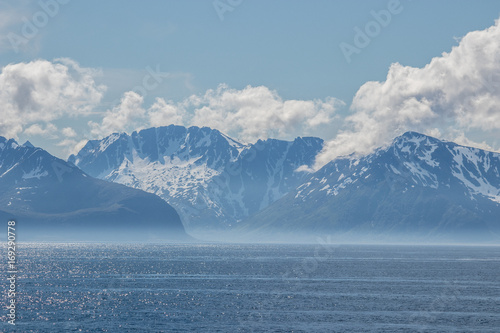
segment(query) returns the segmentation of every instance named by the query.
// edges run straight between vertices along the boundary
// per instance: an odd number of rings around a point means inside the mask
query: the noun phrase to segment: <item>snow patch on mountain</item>
[[[378,238],[387,235],[399,240],[403,236],[417,239],[425,242],[434,237],[442,241],[474,242],[494,239],[497,244],[500,235],[500,154],[462,146],[409,131],[395,139],[392,144],[363,157],[348,156],[335,159],[311,175],[288,194],[265,209],[250,217],[244,223],[245,227],[256,232],[270,232],[277,229],[285,232],[331,234],[359,237],[363,235]]]
[[[148,158],[141,158],[136,151],[132,151],[132,161],[125,158],[120,166],[103,177],[104,179],[132,187],[141,189],[148,192],[155,193],[162,197],[167,197],[176,198],[185,197],[191,202],[195,199],[197,192],[191,189],[201,187],[209,180],[216,175],[220,174],[220,171],[214,170],[203,164],[200,165],[196,163],[201,157],[194,157],[190,159],[183,160],[176,156],[163,158],[163,163],[156,161],[152,161]]]
[[[367,180],[368,176],[362,177],[370,164],[372,169],[374,164],[383,167],[395,175],[407,178],[411,182],[407,187],[421,186],[436,189],[442,186],[448,187],[455,182],[462,184],[471,199],[480,196],[496,202],[500,196],[500,153],[486,152],[476,148],[459,146],[454,143],[441,141],[415,132],[408,132],[394,140],[391,146],[379,149],[375,153],[359,158],[353,159],[352,156],[341,158],[329,163],[325,168],[328,172],[328,176],[319,179],[314,178],[298,187],[295,197],[305,200],[308,194],[307,187],[321,186],[319,190],[331,196],[336,196],[343,190],[348,188],[361,179]]]
[[[100,152],[104,152],[109,146],[115,142],[120,138],[120,134],[116,133],[115,133],[113,134],[112,134],[100,142],[98,149]]]
[[[49,174],[47,170],[45,170],[40,166],[36,167],[38,168],[32,170],[29,172],[28,173],[24,172],[22,176],[23,179],[28,179],[35,178],[39,179],[42,177],[48,176]]]
[[[292,142],[270,139],[252,144],[243,144],[216,130],[205,128],[172,126],[146,129],[130,134],[116,134],[98,141],[91,141],[75,156],[69,157],[70,161],[92,176],[144,190],[158,195],[176,208],[180,214],[186,226],[231,226],[282,197],[301,182],[309,174],[295,171],[302,165],[312,166],[316,154],[323,148],[323,140],[316,138],[298,138]]]

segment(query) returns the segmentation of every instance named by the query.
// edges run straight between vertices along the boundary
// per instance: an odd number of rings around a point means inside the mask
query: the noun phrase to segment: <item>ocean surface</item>
[[[15,329],[6,323],[6,309],[4,305],[0,332],[282,332],[500,332],[500,247],[396,246],[366,246],[332,245],[320,240],[317,245],[206,245],[18,244],[17,255],[19,275],[17,305],[17,319]],[[6,254],[2,247],[3,257],[1,287],[3,305],[7,301]]]

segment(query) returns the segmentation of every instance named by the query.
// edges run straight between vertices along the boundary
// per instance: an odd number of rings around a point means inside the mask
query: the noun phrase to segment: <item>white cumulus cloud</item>
[[[41,136],[50,139],[54,139],[58,138],[57,133],[57,127],[53,124],[49,123],[44,126],[43,128],[42,126],[38,124],[34,124],[30,126],[24,130],[24,134],[30,135],[33,136]]]
[[[248,86],[240,90],[232,89],[225,85],[220,85],[216,90],[209,90],[202,96],[195,96],[190,99],[190,103],[195,106],[194,115],[191,121],[192,125],[213,127],[244,140],[251,141],[261,138],[266,138],[270,137],[279,138],[291,137],[301,135],[312,135],[318,126],[330,124],[333,120],[335,111],[344,102],[330,97],[325,100],[284,100],[274,91],[264,86],[253,87]]]
[[[61,147],[65,156],[66,157],[72,154],[76,154],[85,146],[88,141],[89,140],[82,140],[78,141],[71,139],[67,139],[67,138],[57,143],[56,146]]]
[[[61,131],[64,136],[69,138],[74,137],[78,136],[77,135],[76,131],[73,128],[69,127],[65,127],[67,128],[63,128],[62,131]]]
[[[185,110],[177,105],[170,101],[168,102],[161,98],[157,98],[154,104],[148,109],[148,113],[149,121],[150,126],[155,127],[173,124],[176,125],[183,125],[183,115],[185,112]]]
[[[354,98],[351,107],[352,114],[346,118],[346,127],[334,139],[327,143],[326,147],[317,158],[316,167],[319,167],[336,157],[353,153],[363,154],[371,152],[374,148],[387,144],[396,136],[408,130],[414,130],[430,134],[439,134],[448,139],[458,131],[480,130],[492,132],[500,130],[500,28],[498,20],[492,27],[481,31],[472,31],[461,39],[458,46],[453,47],[451,51],[433,59],[424,68],[417,68],[394,63],[389,69],[386,80],[382,82],[368,82],[361,86]],[[462,142],[473,142],[462,136]]]
[[[222,83],[217,89],[211,89],[200,95],[193,95],[178,103],[157,98],[154,104],[147,109],[143,108],[143,98],[135,92],[127,92],[118,106],[106,112],[102,122],[89,122],[91,133],[94,137],[101,137],[116,132],[136,130],[140,124],[148,124],[155,127],[173,124],[188,126],[206,126],[217,129],[236,138],[248,141],[253,141],[270,137],[277,138],[291,138],[296,136],[313,135],[318,128],[330,124],[334,120],[336,109],[345,103],[337,99],[329,97],[324,100],[285,100],[280,97],[277,92],[263,86],[254,87],[248,86],[240,90],[230,88]]]
[[[39,60],[23,63],[9,64],[1,69],[0,78],[0,103],[2,107],[0,121],[0,135],[17,138],[18,134],[22,132],[25,127],[33,124],[48,123],[64,116],[72,116],[85,114],[91,111],[101,100],[106,87],[95,85],[94,76],[98,74],[95,70],[81,67],[75,62],[69,59],[57,59],[51,62],[46,60]],[[36,132],[36,126],[31,130]]]
[[[106,111],[101,123],[90,121],[88,123],[91,129],[91,136],[99,138],[115,132],[123,132],[132,129],[136,129],[139,125],[144,116],[146,111],[142,107],[144,99],[137,92],[129,91],[124,94],[119,104],[110,110]]]

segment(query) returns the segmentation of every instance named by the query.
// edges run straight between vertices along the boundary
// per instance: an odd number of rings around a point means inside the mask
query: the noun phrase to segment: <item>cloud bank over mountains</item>
[[[0,102],[3,116],[0,120],[0,135],[16,138],[20,135],[39,136],[49,140],[58,140],[53,145],[64,147],[64,152],[68,154],[84,144],[87,139],[101,138],[114,132],[130,132],[143,128],[173,124],[188,126],[210,126],[243,141],[253,142],[259,138],[276,138],[289,139],[295,136],[311,136],[326,128],[342,128],[317,156],[316,169],[336,157],[353,153],[360,155],[370,153],[374,148],[388,144],[395,137],[408,130],[416,131],[465,144],[495,150],[484,142],[474,142],[470,133],[481,132],[484,138],[499,140],[500,119],[500,28],[498,20],[493,26],[484,30],[469,32],[451,51],[433,59],[425,67],[417,68],[394,63],[390,66],[385,82],[367,82],[359,88],[350,106],[350,114],[344,117],[338,111],[346,103],[333,97],[315,100],[301,100],[285,99],[276,91],[265,86],[247,86],[239,90],[222,84],[205,92],[192,95],[180,101],[174,101],[159,97],[147,106],[143,96],[132,90],[124,92],[120,101],[114,106],[103,109],[106,86],[96,83],[101,70],[82,67],[72,59],[38,60],[27,63],[9,64],[0,70]]]
[[[38,60],[27,63],[11,64],[3,68],[0,74],[0,104],[3,108],[4,117],[0,121],[0,135],[16,138],[21,134],[32,136],[41,136],[47,139],[55,140],[64,138],[55,145],[67,147],[66,153],[70,153],[76,145],[81,148],[83,142],[77,140],[78,136],[75,130],[86,133],[86,139],[103,137],[115,132],[131,132],[141,128],[174,124],[189,126],[209,126],[250,142],[270,137],[280,138],[314,134],[317,128],[331,124],[334,120],[336,108],[345,104],[341,101],[330,96],[324,100],[286,100],[279,96],[277,92],[263,86],[254,87],[248,86],[240,90],[231,88],[224,84],[199,95],[193,95],[179,102],[174,102],[158,97],[150,107],[144,106],[144,97],[133,91],[125,92],[118,104],[103,112],[95,111],[101,105],[106,87],[96,83],[95,77],[101,74],[98,70],[82,67],[71,59],[57,59],[53,61]],[[85,116],[100,117],[95,120],[86,120],[87,129],[80,126],[59,128],[52,122],[68,117],[72,122]]]
[[[24,130],[27,134],[38,135],[54,135],[55,126],[50,122],[66,116],[80,116],[90,113],[100,102],[107,87],[95,84],[94,77],[99,74],[97,70],[80,67],[75,61],[62,57],[51,62],[46,60],[38,60],[27,63],[10,64],[2,68],[0,75],[0,103],[2,110],[2,116],[0,120],[0,135],[16,138]]]
[[[278,138],[305,135],[312,135],[317,128],[321,126],[331,124],[335,117],[335,110],[344,103],[337,99],[329,97],[324,100],[283,100],[277,93],[264,86],[253,87],[248,86],[241,90],[233,89],[221,83],[216,90],[209,89],[204,95],[193,95],[180,102],[176,103],[158,97],[154,104],[147,109],[143,108],[143,98],[135,92],[126,92],[118,105],[106,112],[101,122],[90,122],[91,134],[97,139],[115,132],[131,131],[146,126],[155,127],[173,124],[188,126],[206,126],[218,129],[223,132],[249,142],[271,137]]]
[[[352,153],[365,154],[370,152],[376,147],[388,144],[392,138],[408,130],[413,130],[486,148],[484,144],[477,144],[466,138],[465,132],[470,130],[497,131],[500,127],[500,28],[498,19],[493,26],[485,30],[470,32],[460,40],[459,44],[448,53],[444,53],[422,68],[404,66],[398,63],[391,64],[385,82],[368,82],[361,86],[354,98],[350,107],[352,114],[345,118],[345,128],[332,140],[327,145],[325,149],[317,158],[317,167],[323,165],[335,157]]]

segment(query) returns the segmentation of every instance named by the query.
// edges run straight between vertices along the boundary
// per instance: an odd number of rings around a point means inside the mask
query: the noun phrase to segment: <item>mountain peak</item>
[[[316,155],[323,147],[323,140],[311,137],[297,138],[294,142],[274,139],[258,140],[255,144],[241,143],[216,129],[194,126],[188,127],[172,125],[139,130],[122,138],[108,137],[98,141],[91,141],[75,156],[70,156],[68,160],[91,176],[145,190],[156,194],[177,208],[187,226],[192,230],[202,226],[218,228],[224,225],[231,225],[259,210],[281,197],[301,182],[306,175],[294,171],[301,165],[311,165]]]
[[[28,139],[22,146],[24,147],[35,148]]]
[[[403,134],[397,137],[393,140],[392,145],[400,149],[406,150],[408,146],[415,148],[417,148],[423,145],[426,146],[432,146],[442,141],[438,139],[418,132],[412,131],[408,131]]]
[[[0,150],[4,149],[5,145],[6,145],[7,139],[4,137],[0,136]]]
[[[0,219],[5,220],[14,217],[22,221],[22,232],[24,239],[42,239],[48,237],[59,240],[77,239],[89,241],[102,240],[133,239],[139,231],[151,238],[156,238],[158,234],[162,238],[186,237],[178,215],[173,208],[159,198],[151,194],[89,177],[76,167],[71,165],[40,148],[32,149],[30,144],[18,145],[15,140],[0,138]],[[99,235],[92,231],[99,227]]]
[[[0,149],[11,148],[15,149],[15,148],[19,147],[19,145],[16,140],[12,139],[8,139],[4,137],[0,136]]]
[[[458,145],[415,132],[407,132],[393,140],[392,146],[381,148],[370,154],[354,160],[340,158],[332,161],[316,172],[304,179],[303,183],[275,202],[243,222],[245,227],[262,232],[269,230],[284,230],[324,232],[348,236],[355,234],[372,238],[385,237],[398,238],[402,236],[426,241],[431,237],[438,239],[442,237],[462,241],[471,241],[473,237],[483,240],[488,237],[498,237],[500,229],[498,218],[500,214],[500,154]]]
[[[411,141],[419,140],[420,141],[427,138],[432,138],[424,134],[414,131],[408,131],[395,138],[394,141],[406,140]]]

